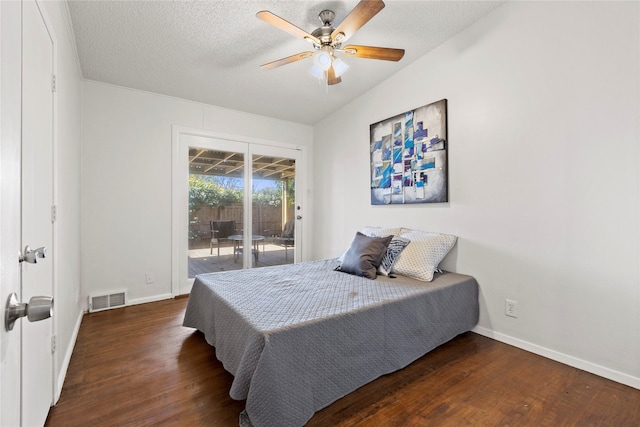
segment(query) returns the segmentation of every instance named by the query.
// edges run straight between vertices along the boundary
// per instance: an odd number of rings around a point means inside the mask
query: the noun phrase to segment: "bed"
[[[229,394],[235,400],[246,400],[246,408],[241,417],[248,418],[253,426],[302,426],[319,410],[374,379],[402,368],[436,347],[473,328],[478,320],[478,286],[474,277],[448,272],[438,273],[430,283],[399,275],[394,278],[381,276],[372,280],[333,270],[340,264],[338,258],[280,266],[199,275],[196,279],[190,295],[183,324],[201,331],[209,344],[215,347],[216,356],[234,377]]]

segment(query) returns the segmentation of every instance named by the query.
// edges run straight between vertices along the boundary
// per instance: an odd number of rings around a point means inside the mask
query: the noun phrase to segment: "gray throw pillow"
[[[377,270],[386,252],[388,245],[394,236],[378,237],[370,237],[358,232],[355,237],[349,248],[345,254],[344,258],[338,270],[351,274],[364,277],[371,279],[375,279]]]

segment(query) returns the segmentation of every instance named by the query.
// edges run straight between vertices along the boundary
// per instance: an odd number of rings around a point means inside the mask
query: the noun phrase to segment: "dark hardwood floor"
[[[436,349],[402,370],[382,377],[350,394],[315,414],[307,426],[640,426],[640,391],[561,364],[473,333],[466,333]],[[206,343],[202,334],[181,325],[187,298],[180,298],[85,315],[59,402],[50,412],[46,426],[236,426],[245,402],[232,400],[228,395],[232,377],[215,357],[215,350]]]

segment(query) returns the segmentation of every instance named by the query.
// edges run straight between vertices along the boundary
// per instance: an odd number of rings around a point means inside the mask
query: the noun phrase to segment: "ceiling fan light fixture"
[[[311,74],[315,77],[319,79],[324,79],[325,77],[325,72],[318,67],[314,65],[313,65],[311,69]]]
[[[315,53],[313,63],[314,61],[314,65],[323,71],[327,71],[332,65],[332,60],[331,56],[328,52],[324,51],[320,51]]]
[[[339,58],[334,58],[333,63],[333,67],[335,74],[336,77],[339,77],[347,71],[349,67],[350,66]]]

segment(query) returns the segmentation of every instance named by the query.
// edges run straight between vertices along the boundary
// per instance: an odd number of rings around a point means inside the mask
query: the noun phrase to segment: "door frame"
[[[58,204],[58,119],[58,100],[55,80],[58,75],[58,52],[57,47],[58,43],[52,22],[48,14],[44,0],[22,0],[21,4],[31,1],[35,4],[46,28],[52,47],[52,99],[51,112],[52,158],[51,183],[52,189],[51,210],[49,214],[52,222],[51,233],[51,247],[47,252],[47,256],[51,264],[51,295],[54,299],[54,309],[52,319],[51,334],[52,340],[57,340],[58,330],[58,322],[55,313],[55,302],[58,296],[58,249],[58,222],[53,209],[57,210]],[[58,378],[57,366],[60,356],[56,348],[51,354],[52,374],[51,407],[60,399],[64,378]],[[35,244],[35,242],[22,242],[22,248],[26,244]],[[53,341],[51,345],[53,350]],[[21,219],[23,214],[21,211]]]
[[[185,141],[185,137],[196,138],[203,138],[203,144],[206,148],[213,140],[223,146],[227,143],[229,147],[243,145],[247,147],[248,167],[244,170],[244,180],[251,187],[252,153],[272,149],[285,149],[299,151],[299,162],[296,166],[297,173],[296,186],[296,205],[306,207],[305,195],[307,186],[305,177],[307,169],[305,151],[304,147],[287,143],[188,127],[172,125],[172,229],[171,233],[172,249],[172,281],[171,290],[173,296],[190,293],[191,280],[187,289],[181,287],[182,278],[181,274],[187,271],[185,254],[187,246],[185,226],[187,219],[186,207],[188,202],[188,192],[185,171],[184,159],[188,157],[188,145]],[[296,247],[299,255],[298,260],[302,260],[304,256],[302,236],[307,232],[303,221],[300,225],[301,233],[296,233]],[[243,219],[245,224],[252,224],[252,209],[244,208]],[[243,251],[243,266],[251,265],[251,251]],[[245,206],[251,206],[251,192],[245,192]],[[249,235],[249,229],[245,229],[245,241]],[[236,151],[232,147],[229,151]]]

